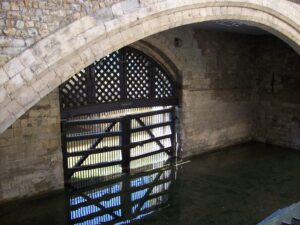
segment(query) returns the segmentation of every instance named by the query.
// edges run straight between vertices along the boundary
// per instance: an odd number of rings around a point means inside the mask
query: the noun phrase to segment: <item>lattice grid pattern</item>
[[[150,85],[149,64],[149,59],[148,59],[143,55],[139,55],[134,51],[130,51],[126,52],[126,83],[127,89],[126,87],[127,97],[129,99],[146,99],[150,97]]]
[[[72,77],[60,87],[61,101],[62,107],[64,108],[68,108],[77,107],[88,104],[87,80],[87,69],[83,69]]]
[[[163,68],[147,55],[135,49],[129,47],[125,47],[108,55],[100,60],[96,61],[88,67],[82,70],[60,86],[61,109],[62,115],[79,115],[85,113],[85,106],[92,108],[98,112],[103,111],[109,111],[109,107],[115,107],[118,105],[127,105],[139,107],[145,107],[152,104],[151,100],[164,100],[164,104],[172,98],[176,98],[174,85],[172,79]],[[160,104],[156,101],[156,105]],[[143,102],[138,100],[145,100]]]
[[[167,74],[162,70],[158,67],[155,67],[155,73],[154,77],[155,83],[154,81],[155,87],[155,98],[166,98],[174,96],[174,86],[171,80]]]
[[[99,103],[115,102],[121,99],[121,86],[120,63],[120,55],[118,51],[116,51],[98,61],[94,62],[93,67],[93,71],[95,74],[94,78],[95,80],[95,90],[96,102]]]

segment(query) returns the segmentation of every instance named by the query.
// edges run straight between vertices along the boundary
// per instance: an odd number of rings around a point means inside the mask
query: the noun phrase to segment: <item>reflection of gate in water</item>
[[[129,115],[119,112],[120,117],[104,118],[103,119],[73,120],[63,121],[62,126],[63,140],[62,138],[65,164],[65,176],[67,183],[73,183],[85,179],[119,173],[126,172],[158,162],[167,160],[176,157],[176,148],[175,113],[173,107],[159,107],[162,109],[151,110],[147,112],[140,113],[132,113]],[[139,112],[143,110],[139,108]]]
[[[69,224],[84,224],[88,225],[97,224],[128,224],[133,221],[140,219],[156,211],[156,210],[164,208],[170,205],[172,198],[171,194],[172,188],[176,179],[176,166],[167,166],[154,169],[150,171],[113,178],[102,182],[100,187],[96,185],[80,188],[69,193],[68,200]]]

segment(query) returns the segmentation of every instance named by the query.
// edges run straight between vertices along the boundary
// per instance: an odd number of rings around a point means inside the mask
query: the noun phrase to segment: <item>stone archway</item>
[[[137,3],[131,5],[126,1],[112,5],[111,10],[114,17],[108,20],[104,18],[98,19],[94,16],[86,16],[43,39],[11,60],[0,69],[0,134],[5,130],[31,107],[47,94],[81,69],[115,50],[151,35],[171,28],[194,23],[216,20],[231,20],[246,21],[266,30],[281,38],[300,53],[300,14],[289,1],[265,0],[244,0],[240,1],[234,0],[190,0],[182,1],[167,0],[156,3],[152,1],[142,0],[144,1],[129,1]]]

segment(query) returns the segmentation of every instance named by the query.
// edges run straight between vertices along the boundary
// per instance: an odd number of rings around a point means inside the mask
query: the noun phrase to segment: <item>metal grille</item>
[[[127,172],[156,163],[160,161],[166,161],[172,158],[176,157],[177,152],[175,124],[175,111],[174,107],[159,107],[155,109],[151,108],[128,109],[112,112],[105,118],[104,113],[101,115],[88,115],[77,118],[62,121],[62,136],[65,178],[66,184],[80,183],[84,181],[109,175]],[[128,111],[131,114],[127,115]]]
[[[131,47],[125,47],[106,56],[84,69],[60,86],[61,110],[61,114],[62,118],[69,118],[74,116],[86,114],[87,112],[91,113],[109,111],[119,109],[153,106],[168,105],[177,105],[177,98],[173,79],[159,64],[143,53]]]
[[[158,210],[166,207],[170,205],[172,200],[172,196],[171,191],[176,182],[177,172],[176,167],[171,165],[163,168],[163,164],[159,164],[158,166],[150,171],[140,173],[132,174],[128,176],[116,177],[101,182],[101,186],[96,185],[92,186],[87,186],[82,188],[76,189],[69,193],[68,198],[68,202],[69,224],[85,224],[89,225],[96,224],[129,224],[134,221],[142,218]]]

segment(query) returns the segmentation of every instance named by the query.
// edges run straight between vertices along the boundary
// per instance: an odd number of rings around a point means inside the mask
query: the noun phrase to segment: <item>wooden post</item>
[[[176,114],[175,107],[173,106],[170,112],[171,129],[172,134],[171,143],[172,147],[171,158],[173,158],[177,157],[177,149],[176,144],[177,146],[176,135]]]
[[[64,178],[64,184],[66,187],[70,185],[70,178],[68,172],[68,164],[67,149],[66,132],[67,132],[66,127],[66,121],[68,120],[61,120],[61,140],[62,148],[63,160]]]
[[[130,116],[123,116],[121,120],[121,126],[122,134],[121,138],[122,154],[122,171],[123,173],[127,173],[130,172],[130,147],[131,139],[130,141],[131,135],[131,120]]]

